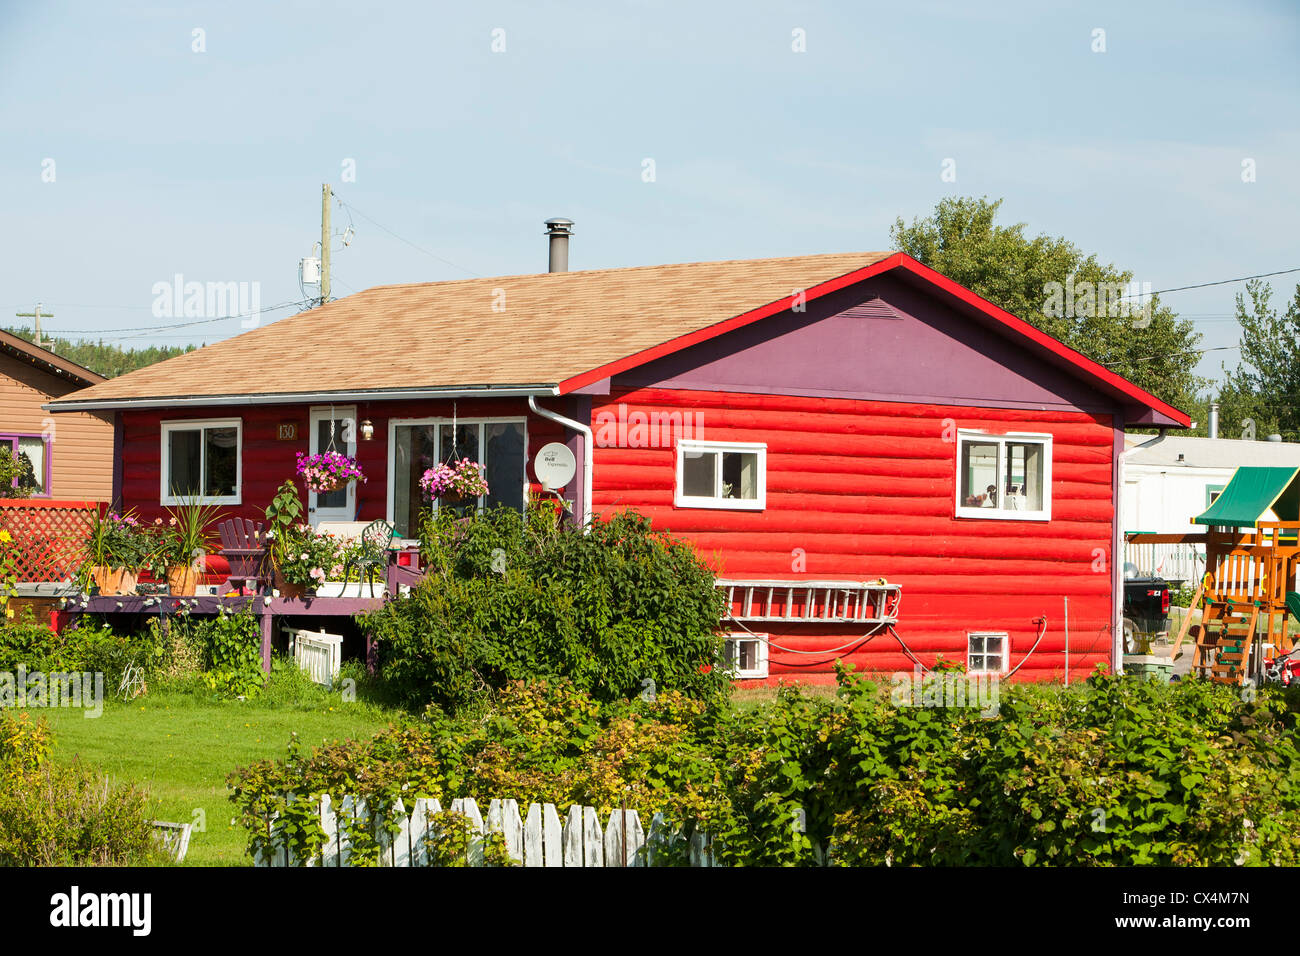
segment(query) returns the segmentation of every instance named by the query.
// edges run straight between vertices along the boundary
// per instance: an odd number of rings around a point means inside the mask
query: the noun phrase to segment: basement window
[[[763,510],[765,506],[766,480],[766,443],[706,442],[696,440],[678,439],[677,447],[675,506],[683,507],[753,510]]]
[[[767,635],[751,635],[746,633],[728,635],[725,639],[723,653],[724,665],[730,677],[737,679],[767,678],[768,674],[768,647],[766,639]]]
[[[967,673],[976,674],[999,674],[1005,672],[1008,666],[1009,636],[1006,632],[968,632],[967,661]]]
[[[995,434],[973,431],[958,431],[955,514],[959,518],[1030,520],[1049,520],[1051,516],[1051,476],[1052,436],[1044,434]]]
[[[235,419],[162,422],[161,475],[160,503],[164,505],[177,505],[196,500],[206,504],[241,504],[240,483],[240,458],[242,435],[242,421]]]

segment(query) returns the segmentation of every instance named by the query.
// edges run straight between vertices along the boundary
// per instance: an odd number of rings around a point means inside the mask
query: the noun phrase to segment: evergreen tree
[[[195,346],[174,347],[160,346],[125,349],[101,340],[97,342],[57,338],[45,340],[44,347],[65,358],[108,378],[113,378],[194,350]],[[34,342],[33,330],[11,328],[5,330],[29,342]]]

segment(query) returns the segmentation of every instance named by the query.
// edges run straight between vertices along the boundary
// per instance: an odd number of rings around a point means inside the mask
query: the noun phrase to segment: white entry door
[[[357,424],[355,406],[313,407],[310,412],[310,453],[314,455],[331,450],[356,458],[356,442]],[[342,488],[325,494],[308,493],[308,507],[310,524],[314,527],[322,521],[353,521],[356,510],[356,482],[350,482]]]

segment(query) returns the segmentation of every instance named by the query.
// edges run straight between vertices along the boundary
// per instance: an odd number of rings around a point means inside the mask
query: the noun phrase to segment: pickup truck
[[[1134,564],[1126,563],[1124,567],[1124,602],[1123,606],[1124,654],[1138,653],[1141,640],[1157,633],[1168,631],[1171,600],[1171,588],[1164,579],[1157,576],[1142,576]]]

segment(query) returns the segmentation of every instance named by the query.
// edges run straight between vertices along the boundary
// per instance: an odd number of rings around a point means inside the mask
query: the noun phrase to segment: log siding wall
[[[967,631],[1006,631],[1010,636],[1013,667],[1034,644],[1039,616],[1048,617],[1046,635],[1015,678],[1058,679],[1064,675],[1063,594],[1070,597],[1071,677],[1084,677],[1096,663],[1109,661],[1111,648],[1114,425],[1107,415],[648,388],[617,389],[593,403],[592,422],[596,430],[594,506],[598,513],[631,507],[651,517],[655,524],[691,539],[721,576],[737,578],[874,580],[881,577],[904,587],[898,635],[928,665],[939,655],[965,663]],[[1051,521],[956,519],[957,443],[945,440],[945,428],[1041,433],[1053,435]],[[696,427],[693,438],[767,443],[767,506],[763,512],[674,508],[676,443],[628,429],[622,442],[601,441],[600,423],[621,416],[638,422],[675,413]],[[861,629],[826,625],[750,625],[755,632],[771,626],[773,639],[793,650],[819,652],[851,642]],[[912,662],[895,638],[883,634],[851,649],[845,659],[861,668],[887,672],[912,669]],[[771,647],[768,682],[799,675],[829,681],[835,654],[797,654]],[[637,447],[648,437],[661,447]]]
[[[173,411],[128,411],[122,413],[122,468],[120,496],[125,508],[132,508],[149,520],[164,513],[160,503],[161,427],[162,421],[240,418],[242,423],[241,504],[222,506],[224,518],[237,515],[260,521],[281,482],[295,476],[296,452],[309,452],[309,410],[329,405],[204,406]],[[569,437],[559,425],[529,413],[525,399],[481,399],[470,401],[427,401],[355,403],[359,420],[369,419],[374,424],[374,438],[368,441],[357,438],[357,459],[368,481],[357,485],[358,521],[386,518],[388,489],[388,436],[390,419],[425,418],[527,418],[529,479],[532,483],[531,460],[541,446],[552,441],[564,441]],[[297,424],[297,440],[281,440],[277,437],[280,423]],[[571,414],[570,402],[541,402],[564,414]],[[306,504],[306,495],[300,483],[299,490]],[[573,497],[572,487],[565,494]]]

